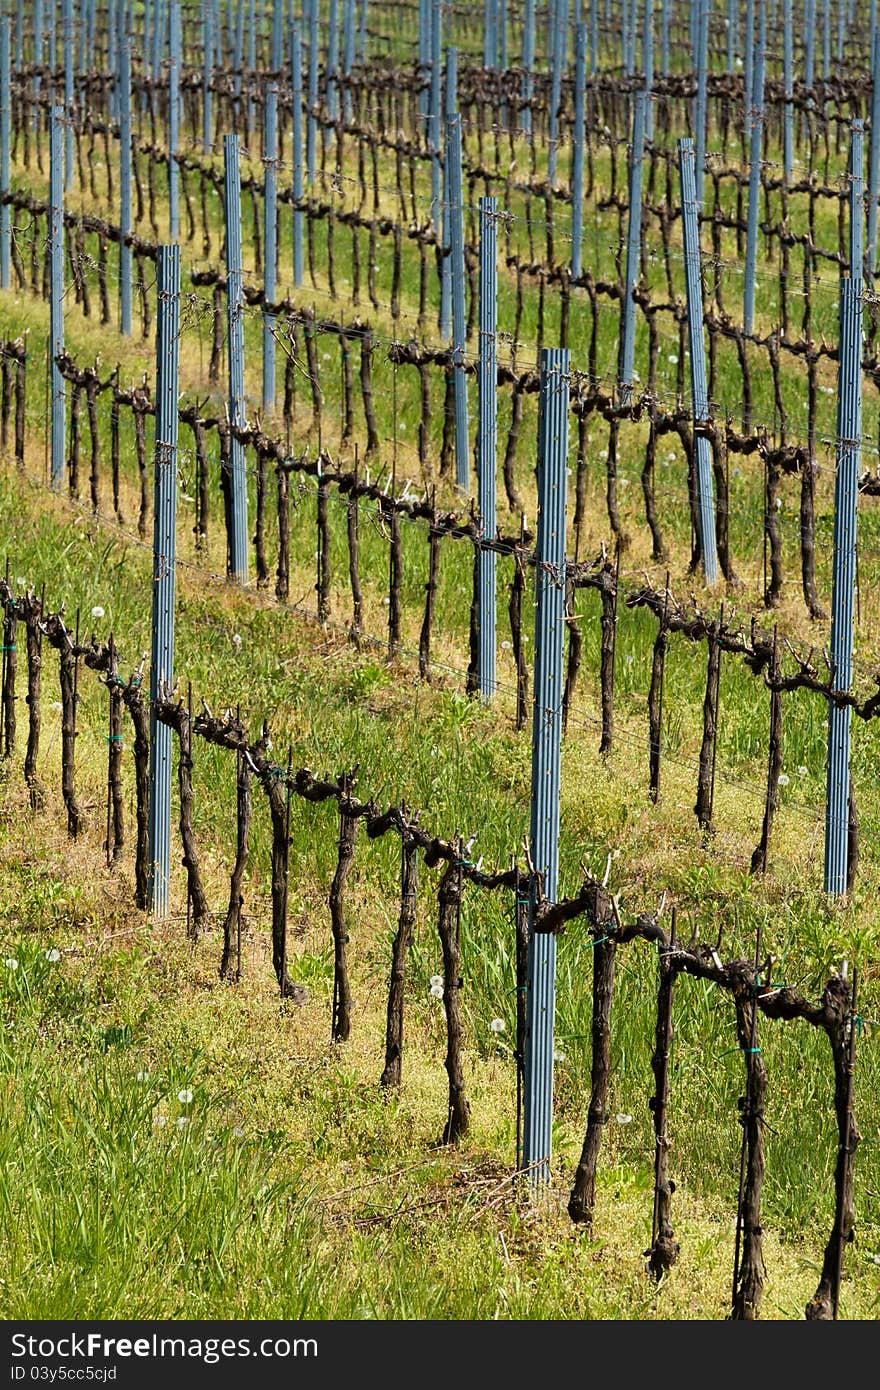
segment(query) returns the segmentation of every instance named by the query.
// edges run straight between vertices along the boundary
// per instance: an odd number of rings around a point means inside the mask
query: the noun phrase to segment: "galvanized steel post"
[[[586,75],[586,27],[582,23],[575,29],[575,74],[572,185],[572,244],[571,273],[574,280],[580,279],[582,272],[583,238],[584,165]]]
[[[232,576],[242,584],[248,581],[248,506],[244,446],[236,437],[236,430],[246,426],[244,358],[244,302],[242,257],[239,140],[238,135],[225,135],[224,142],[225,207],[228,329],[230,446],[229,454],[232,531],[230,539],[230,564]]]
[[[868,285],[872,285],[877,262],[878,199],[880,195],[880,29],[875,25],[871,38],[872,89],[870,110],[871,122],[868,185],[867,242],[865,262]]]
[[[815,55],[815,34],[816,0],[804,0],[805,65],[804,70],[804,79],[805,85],[808,90],[812,88],[814,81]]]
[[[661,19],[661,72],[662,76],[668,76],[670,65],[670,31],[672,0],[662,0]]]
[[[343,0],[343,55],[342,70],[344,81],[344,102],[343,109],[346,122],[351,122],[353,110],[350,83],[350,76],[354,65],[355,53],[355,15],[354,10],[355,0]]]
[[[276,316],[267,308],[275,303],[277,291],[277,176],[278,154],[277,86],[273,83],[267,88],[265,110],[264,255],[264,302],[263,329],[263,409],[268,412],[274,409],[276,381],[276,351],[275,332]]]
[[[468,384],[465,361],[466,353],[466,280],[463,212],[461,116],[457,114],[447,119],[446,130],[447,164],[449,181],[447,197],[451,270],[452,326],[451,358],[454,377],[456,479],[459,488],[467,489],[469,484]]]
[[[525,0],[525,8],[522,47],[522,66],[523,70],[521,92],[523,103],[520,116],[520,128],[523,133],[530,134],[532,126],[531,100],[533,93],[535,50],[535,0]]]
[[[551,76],[548,145],[548,180],[553,183],[556,171],[559,118],[563,74],[566,64],[568,15],[569,5],[568,0],[555,0],[551,11],[553,18],[551,29]]]
[[[480,225],[480,267],[478,448],[477,455],[479,528],[482,540],[494,541],[496,532],[497,345],[497,198],[482,197],[479,203]],[[496,683],[496,552],[483,546],[479,558],[479,605],[478,683],[481,695],[488,701],[494,695]]]
[[[748,113],[750,156],[746,253],[744,277],[744,329],[747,334],[752,334],[754,321],[761,184],[761,169],[764,127],[764,85],[766,9],[762,3],[753,59],[752,103]]]
[[[431,33],[432,20],[431,7],[431,0],[419,0],[419,20],[418,51],[420,80],[425,84],[419,92],[419,110],[426,130],[430,106]]]
[[[431,71],[429,119],[429,146],[432,158],[431,168],[432,188],[431,217],[434,228],[439,229],[441,221],[441,194],[443,157],[442,150],[442,17],[443,7],[442,0],[431,0]]]
[[[204,46],[203,65],[203,136],[202,141],[204,154],[210,154],[213,148],[213,93],[212,89],[214,56],[214,13],[212,5],[209,0],[204,13],[203,42]]]
[[[74,86],[74,50],[75,38],[73,12],[73,0],[62,0],[62,28],[63,38],[65,109],[67,120],[65,128],[65,164],[64,185],[66,191],[72,187],[74,175],[74,155],[72,122],[74,114],[75,95]]]
[[[368,9],[368,0],[361,0],[360,7],[360,18],[358,44],[358,61],[362,64],[366,64],[368,39],[367,27]]]
[[[338,115],[338,78],[339,56],[339,0],[329,0],[327,70],[326,85],[327,107],[330,116],[334,121]]]
[[[319,84],[319,0],[304,0],[307,5],[310,1],[309,16],[309,52],[307,137],[306,160],[307,178],[310,188],[314,183],[316,172],[317,112]]]
[[[743,127],[746,140],[749,138],[751,113],[753,101],[753,89],[755,42],[755,0],[747,0],[746,9],[744,72],[744,122]]]
[[[65,382],[55,359],[65,350],[64,324],[64,107],[56,105],[51,108],[50,187],[50,248],[51,270],[50,331],[52,414],[51,437],[51,484],[56,490],[62,486],[65,471],[66,395]]]
[[[449,47],[446,56],[446,72],[444,146],[443,172],[444,176],[444,192],[442,210],[442,244],[439,329],[444,339],[449,339],[453,330],[452,321],[452,285],[450,223],[450,184],[448,123],[457,113],[457,48]]]
[[[643,58],[644,86],[646,98],[645,125],[645,135],[647,140],[652,141],[654,132],[654,111],[652,99],[652,93],[654,78],[654,17],[653,0],[645,0],[645,6],[643,32]]]
[[[132,231],[132,132],[131,109],[131,38],[127,32],[121,36],[119,47],[120,132],[120,330],[125,335],[132,334],[132,248],[128,239]]]
[[[169,236],[173,242],[179,239],[179,169],[177,159],[179,148],[180,103],[179,83],[182,54],[181,16],[179,0],[171,0],[168,78],[169,88],[169,120],[168,124]]]
[[[704,339],[698,204],[695,182],[693,141],[682,137],[678,143],[683,219],[683,228],[694,428],[695,476],[699,518],[700,542],[706,581],[711,585],[717,582],[718,572],[713,484],[709,440],[699,428],[700,423],[708,420],[709,412]]]
[[[705,167],[707,109],[709,10],[710,0],[699,0],[697,19],[697,75],[695,117],[695,182],[698,211],[702,209]]]
[[[530,842],[532,865],[542,877],[543,894],[551,903],[557,898],[562,716],[564,677],[563,657],[569,385],[570,351],[544,348],[541,361],[538,455],[539,505],[535,573],[537,603],[535,645]],[[527,980],[523,1146],[523,1165],[533,1186],[549,1182],[552,1147],[552,1129],[556,967],[556,936],[534,932],[538,885],[532,881]]]
[[[590,0],[590,49],[589,66],[590,76],[596,77],[598,64],[598,10],[599,0]]]
[[[861,278],[865,259],[864,246],[865,217],[864,164],[864,122],[857,118],[851,124],[850,181],[850,242],[849,249],[850,277]]]
[[[484,32],[483,55],[483,66],[488,69],[495,69],[498,64],[498,43],[496,5],[496,0],[484,0]]]
[[[786,184],[792,180],[794,159],[793,63],[793,38],[792,27],[793,23],[792,0],[783,0],[783,73],[784,95],[783,140],[783,171]]]
[[[165,687],[173,687],[176,566],[176,529],[180,307],[180,249],[176,246],[159,246],[157,269],[156,408],[152,621],[150,685],[151,712],[150,723],[149,871],[148,908],[158,918],[169,915],[171,829],[171,729],[156,718],[155,705]]]
[[[0,20],[0,200],[10,192],[11,104],[11,21],[7,16]],[[0,206],[0,288],[10,288],[11,250],[11,206],[4,200]]]
[[[44,49],[45,27],[43,0],[34,0],[34,61],[38,68],[42,66],[44,59]],[[34,77],[34,96],[39,96],[42,85],[42,77],[38,71]],[[34,123],[36,127],[41,122],[41,112],[38,108],[34,113]]]
[[[302,285],[304,265],[304,212],[298,205],[303,197],[303,122],[302,45],[299,25],[295,23],[291,29],[292,115],[293,121],[292,144],[293,184],[294,211],[293,216],[293,267],[294,285],[298,287]]]
[[[862,281],[860,276],[842,280],[840,298],[841,341],[838,383],[837,448],[833,564],[831,655],[831,682],[834,693],[848,694],[852,683],[854,602],[856,578],[857,515],[858,489],[861,464],[861,404]],[[837,897],[845,894],[847,885],[850,772],[851,706],[842,706],[833,700],[829,702],[829,720],[824,882],[825,892]]]
[[[644,153],[647,98],[645,90],[640,90],[634,94],[633,131],[630,158],[629,218],[625,283],[624,287],[620,385],[622,404],[629,404],[635,377],[635,346],[636,306],[634,294],[640,275],[641,233]]]

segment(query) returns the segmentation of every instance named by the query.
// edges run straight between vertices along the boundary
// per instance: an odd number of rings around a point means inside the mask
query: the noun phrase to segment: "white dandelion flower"
[[[503,1019],[496,1017],[491,1020],[489,1024],[490,1031],[495,1034],[499,1034],[505,1030],[506,1025]]]
[[[436,984],[432,984],[430,988],[430,995],[434,998],[443,998],[444,990],[442,983],[438,983]]]
[[[187,1089],[181,1089],[178,1093],[177,1099],[183,1105],[191,1103],[193,1099],[193,1094],[191,1090]]]
[[[784,773],[780,773],[778,780],[778,785],[785,786],[789,785],[790,779],[788,775]]]
[[[103,618],[105,615],[105,609],[99,605],[92,606],[91,614],[92,618],[99,619]]]
[[[55,948],[51,948],[44,951],[45,960],[51,963],[57,963],[60,959],[60,952]]]
[[[554,1062],[561,1064],[567,1062],[567,1057],[565,1053],[558,1050],[554,1050],[553,1058]]]
[[[148,1081],[150,1076],[150,1072],[148,1068],[138,1071],[136,1075],[136,1081],[139,1083],[144,1083]]]
[[[7,957],[5,960],[5,967],[12,972],[18,971],[19,963],[17,959],[13,957]]]
[[[618,1113],[615,1118],[617,1123],[621,1125],[626,1125],[631,1123],[633,1118],[631,1115],[624,1113]]]
[[[184,1116],[180,1116],[177,1120],[177,1128],[181,1130],[185,1128],[188,1125],[189,1121],[188,1117]]]

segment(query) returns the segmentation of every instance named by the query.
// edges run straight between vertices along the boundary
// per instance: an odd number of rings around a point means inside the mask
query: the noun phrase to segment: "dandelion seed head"
[[[444,990],[442,983],[438,983],[436,984],[432,984],[430,988],[430,995],[434,998],[443,998]]]
[[[491,1020],[489,1024],[490,1031],[495,1034],[499,1034],[505,1030],[506,1025],[503,1019],[496,1017]]]
[[[181,1089],[178,1093],[177,1099],[182,1104],[188,1104],[192,1102],[193,1094],[191,1090],[187,1089]]]
[[[99,605],[94,605],[91,610],[91,616],[96,619],[102,619],[105,615],[105,609]]]
[[[5,965],[7,969],[13,972],[17,971],[19,967],[19,963],[17,959],[10,956],[5,959]]]
[[[617,1123],[621,1125],[626,1125],[632,1123],[633,1116],[625,1113],[618,1113],[615,1118]]]
[[[60,959],[60,951],[55,948],[49,948],[44,952],[45,960],[51,963],[57,963]]]

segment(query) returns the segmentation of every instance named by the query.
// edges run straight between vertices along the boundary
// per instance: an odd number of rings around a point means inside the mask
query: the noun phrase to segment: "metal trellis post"
[[[319,0],[310,0],[309,17],[309,50],[308,95],[307,145],[306,154],[307,179],[310,187],[314,184],[316,172],[317,110],[319,82]]]
[[[535,573],[537,603],[535,645],[530,842],[532,865],[542,877],[543,894],[551,903],[557,898],[562,726],[567,468],[570,352],[566,349],[543,349],[541,363],[538,450],[539,507]],[[523,1147],[523,1162],[533,1186],[549,1182],[552,1147],[552,1128],[556,963],[556,936],[534,932],[538,885],[532,881],[527,979]]]
[[[585,104],[586,90],[586,27],[582,23],[575,29],[575,69],[572,192],[572,247],[571,270],[572,278],[576,280],[582,275],[583,233]]]
[[[169,906],[171,833],[171,729],[156,719],[155,704],[165,687],[173,687],[175,604],[180,305],[180,251],[178,246],[159,246],[157,273],[158,297],[157,314],[156,363],[157,380],[154,504],[154,536],[150,689],[151,708],[149,828],[149,910],[158,917],[168,916]]]
[[[697,72],[695,130],[695,182],[698,211],[702,208],[705,169],[707,110],[708,50],[709,24],[709,0],[699,0],[697,19]]]
[[[439,228],[441,217],[442,151],[442,19],[443,8],[442,0],[431,0],[431,30],[430,61],[431,67],[429,121],[429,145],[432,157],[431,171],[432,187],[431,218],[435,229]]]
[[[264,220],[264,300],[265,304],[263,322],[263,410],[269,412],[275,408],[276,367],[275,315],[267,306],[274,305],[277,292],[277,171],[278,151],[277,86],[273,83],[267,88],[265,111],[265,147]]]
[[[449,339],[453,330],[452,319],[452,284],[450,222],[450,182],[448,124],[457,113],[457,48],[449,47],[446,56],[446,71],[444,149],[443,169],[444,179],[444,193],[442,209],[443,223],[441,244],[444,252],[441,262],[441,285],[439,327],[443,339]]]
[[[466,352],[466,307],[465,290],[466,282],[463,207],[461,117],[457,115],[447,119],[446,138],[449,183],[447,197],[451,270],[452,324],[451,356],[454,375],[456,483],[460,488],[467,489],[469,482],[468,382],[465,362]]]
[[[699,519],[700,541],[706,580],[711,585],[717,581],[718,573],[713,483],[709,439],[699,429],[699,424],[709,419],[709,408],[703,328],[703,309],[698,210],[695,182],[693,142],[688,138],[681,138],[678,143],[682,201],[684,246],[694,428],[695,474]]]
[[[244,445],[236,438],[236,430],[246,426],[244,355],[244,303],[242,257],[239,141],[238,135],[225,135],[224,141],[225,207],[227,282],[230,434],[229,456],[232,523],[232,534],[230,538],[230,564],[232,576],[242,584],[248,580],[248,551],[247,494]]]
[[[64,154],[63,150],[64,128],[64,107],[56,105],[51,108],[50,201],[51,286],[50,313],[51,386],[52,406],[51,465],[51,481],[53,488],[59,489],[63,482],[65,469],[66,403],[65,382],[55,359],[64,352]]]
[[[794,153],[793,69],[793,9],[792,0],[783,0],[783,70],[784,92],[783,155],[783,170],[786,183],[791,182],[793,175]]]
[[[744,279],[744,329],[747,335],[753,333],[754,321],[761,184],[761,169],[764,127],[764,86],[766,15],[765,6],[761,4],[753,61],[752,103],[748,115],[750,150],[750,170],[749,174],[746,255]]]
[[[327,97],[327,108],[330,116],[334,121],[338,115],[339,26],[339,0],[329,0],[328,34],[327,75],[326,87]]]
[[[480,224],[479,383],[478,453],[477,458],[479,526],[483,540],[494,540],[496,531],[497,345],[497,200],[493,197],[481,197],[479,205]],[[491,700],[496,684],[496,552],[483,547],[479,559],[479,620],[478,680],[480,692],[484,699]]]
[[[132,230],[132,132],[131,109],[131,40],[128,34],[123,34],[119,43],[120,127],[120,322],[121,332],[125,335],[132,334],[132,248],[128,240]]]
[[[355,0],[344,0],[343,15],[343,54],[342,71],[344,80],[344,102],[343,109],[346,122],[351,122],[353,109],[350,82],[350,76],[354,65],[355,53],[355,15],[354,10]]]
[[[621,397],[623,405],[629,403],[635,378],[635,343],[636,307],[634,292],[640,278],[640,262],[644,153],[647,99],[644,89],[634,95],[633,130],[630,163],[629,220],[623,307],[623,326],[621,360]]]
[[[654,5],[653,0],[645,0],[644,24],[643,29],[643,57],[644,85],[646,97],[645,128],[645,136],[649,141],[653,138],[654,128],[654,112],[653,103],[651,98],[654,80]]]
[[[65,129],[65,172],[64,177],[65,191],[72,187],[74,175],[74,155],[72,122],[74,114],[74,48],[75,38],[73,14],[73,0],[63,0],[62,21],[64,64],[64,84],[65,96],[64,107],[67,117]]]
[[[11,62],[11,21],[7,16],[0,20],[0,199],[9,193],[10,189],[11,94],[10,66]],[[4,200],[0,206],[0,288],[10,288],[11,250],[11,206]]]
[[[869,155],[867,230],[866,269],[868,284],[872,284],[877,261],[878,198],[880,198],[880,29],[875,25],[871,35],[872,59],[871,125]]]
[[[179,0],[172,0],[170,8],[170,34],[168,76],[169,88],[169,139],[168,162],[169,198],[169,237],[173,242],[179,239],[179,169],[177,159],[179,147],[180,105],[179,84],[182,56],[181,14]]]
[[[832,687],[835,692],[848,693],[852,684],[854,603],[856,575],[857,508],[861,453],[861,382],[862,280],[859,276],[841,281],[840,307],[841,323],[841,348],[838,385],[837,456],[834,532],[831,648]],[[829,719],[824,883],[825,892],[837,897],[845,894],[847,885],[850,773],[851,707],[829,702]]]
[[[205,7],[204,20],[203,93],[203,153],[210,154],[213,148],[213,93],[212,89],[215,39],[214,22],[214,11],[210,3]]]
[[[302,44],[299,24],[294,24],[291,29],[292,118],[293,122],[292,149],[294,210],[293,215],[293,263],[294,283],[297,287],[302,285],[304,264],[304,212],[298,205],[303,197],[303,125]]]
[[[533,92],[535,51],[535,0],[525,0],[525,8],[522,45],[522,103],[520,118],[520,127],[522,132],[528,134],[532,128],[532,113],[530,104]]]
[[[551,54],[551,77],[548,146],[548,179],[552,185],[556,173],[559,115],[563,75],[566,63],[568,12],[569,7],[568,0],[555,0],[553,8],[554,21],[551,30],[552,49]]]

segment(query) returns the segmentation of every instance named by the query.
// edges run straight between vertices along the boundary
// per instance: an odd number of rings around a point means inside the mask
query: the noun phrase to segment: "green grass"
[[[304,1008],[280,1003],[269,957],[269,812],[256,790],[240,986],[222,986],[217,974],[235,831],[234,763],[220,751],[195,744],[196,832],[214,924],[194,949],[184,942],[184,873],[174,862],[171,920],[159,925],[134,911],[131,860],[109,871],[102,857],[106,786],[106,690],[81,672],[76,776],[86,827],[75,845],[63,836],[55,654],[44,649],[43,813],[30,812],[17,758],[3,768],[0,921],[0,1314],[6,1317],[724,1318],[730,1293],[743,1076],[731,1005],[704,983],[683,979],[677,988],[669,1118],[680,1262],[658,1289],[642,1268],[651,1233],[653,1135],[649,1105],[657,972],[654,952],[642,941],[619,952],[613,1022],[613,1073],[593,1232],[573,1229],[563,1209],[582,1142],[589,1088],[592,944],[578,922],[559,941],[554,1171],[546,1205],[528,1205],[515,1188],[514,939],[510,896],[466,890],[462,913],[462,979],[471,1134],[457,1150],[438,1146],[446,1111],[443,1013],[428,984],[442,964],[436,925],[437,873],[423,869],[408,978],[404,1084],[398,1096],[378,1088],[400,868],[398,839],[358,840],[348,902],[355,1026],[348,1045],[331,1045],[332,949],[326,900],[336,861],[336,813],[293,799],[289,917],[291,969],[310,991]],[[861,875],[853,902],[833,910],[820,892],[826,708],[803,692],[785,698],[784,790],[766,879],[747,874],[763,811],[768,695],[733,658],[723,664],[715,837],[703,839],[692,816],[706,652],[673,641],[667,671],[662,802],[648,800],[646,698],[655,625],[642,611],[619,611],[614,754],[598,758],[599,600],[579,595],[584,647],[581,683],[564,752],[560,892],[575,891],[585,863],[609,871],[626,913],[655,906],[664,890],[679,909],[679,930],[750,958],[758,928],[777,959],[775,975],[815,998],[844,955],[861,967],[863,1016],[879,1018],[876,903],[880,879],[875,730],[857,727],[853,768],[863,827]],[[404,526],[404,656],[385,657],[388,546],[370,507],[361,508],[361,560],[368,629],[379,644],[350,649],[345,508],[331,502],[332,623],[324,630],[302,616],[314,608],[315,492],[306,482],[291,514],[291,612],[259,592],[226,587],[219,490],[212,484],[212,540],[197,553],[191,539],[192,456],[183,453],[177,668],[215,711],[237,702],[254,730],[268,719],[278,757],[334,774],[359,763],[361,795],[418,806],[430,831],[479,835],[474,850],[491,867],[520,852],[529,821],[530,736],[513,731],[510,650],[499,650],[502,691],[491,711],[462,695],[472,555],[465,545],[444,544],[437,601],[435,682],[420,686],[412,663],[428,575],[424,531]],[[30,329],[28,474],[0,476],[0,544],[16,580],[47,585],[47,600],[117,636],[126,675],[149,647],[151,553],[132,537],[137,473],[130,421],[122,422],[123,529],[110,523],[106,480],[99,518],[76,499],[50,498],[39,485],[45,420],[41,368],[49,315],[43,304],[13,292],[0,296],[0,334]],[[835,1140],[829,1048],[806,1024],[761,1024],[767,1070],[766,1317],[798,1318],[814,1287],[832,1217]],[[859,1044],[855,1105],[863,1138],[856,1164],[857,1238],[846,1254],[842,1315],[872,1320],[880,1309],[878,1024],[866,1025]],[[745,585],[728,596],[744,620],[761,611],[761,465],[750,455],[731,468],[733,550]],[[413,447],[419,417],[415,372],[394,371],[377,351],[374,382],[385,466],[423,486]],[[684,574],[688,548],[687,471],[681,448],[664,437],[658,455],[658,500],[676,592],[709,601]],[[80,361],[120,362],[125,383],[152,372],[152,343],[123,340],[67,303],[68,343]],[[628,582],[648,564],[639,476],[646,431],[635,424],[623,433],[620,471]],[[822,646],[828,627],[807,623],[798,597],[797,494],[786,481],[781,516],[788,581],[781,630]],[[224,386],[205,387],[209,327],[200,301],[188,307],[181,355],[184,390],[219,404]],[[604,497],[606,429],[590,426],[588,512],[581,556],[609,539]],[[415,325],[419,256],[405,240],[402,317],[366,309],[382,337],[405,336]],[[616,277],[618,213],[593,210],[585,257],[596,276]],[[336,346],[322,365],[326,446],[343,461]],[[819,588],[829,595],[832,479],[826,471],[817,492]],[[861,584],[869,594],[878,580],[877,507],[862,507]],[[527,403],[517,477],[533,520],[535,402]],[[615,373],[618,306],[601,301],[599,373]],[[738,414],[739,367],[729,343],[718,352],[718,396]],[[782,387],[794,434],[802,429],[803,374],[786,359]],[[684,369],[674,334],[661,350],[659,385],[671,399]],[[815,289],[814,333],[836,334],[836,285]],[[742,295],[735,237],[724,233],[722,279],[729,306]],[[760,312],[764,328],[778,315],[778,268],[761,265]],[[301,300],[328,309],[326,243],[318,232],[315,281]],[[570,325],[577,358],[592,327],[588,297],[574,294]],[[306,393],[300,384],[291,447],[315,448]],[[520,367],[534,356],[538,293],[527,287]],[[774,396],[754,357],[754,419],[773,420]],[[260,316],[246,316],[250,391],[258,392]],[[866,663],[880,650],[876,621],[866,602],[859,651]],[[354,314],[344,287],[346,243],[337,224],[338,313]],[[377,297],[390,301],[390,244],[379,238]],[[512,330],[516,279],[502,274],[499,322]],[[837,221],[818,205],[817,240],[836,246]],[[665,269],[649,234],[649,282],[664,294]],[[545,343],[558,335],[559,299],[546,297]],[[498,638],[507,640],[505,564],[501,561]],[[833,431],[833,397],[822,395],[821,431]],[[439,387],[434,389],[432,459],[440,441]],[[518,220],[511,249],[528,256],[527,229]],[[134,774],[126,757],[125,785],[130,835]],[[607,158],[596,155],[597,196],[608,176]],[[212,199],[213,256],[219,248],[219,203]],[[804,231],[804,209],[792,198],[791,228]],[[41,195],[40,179],[19,169],[15,178]],[[637,365],[646,374],[647,337],[638,337]],[[680,251],[673,251],[675,285],[684,286]],[[870,401],[865,428],[876,435],[876,402]],[[286,219],[281,264],[291,264]]]

